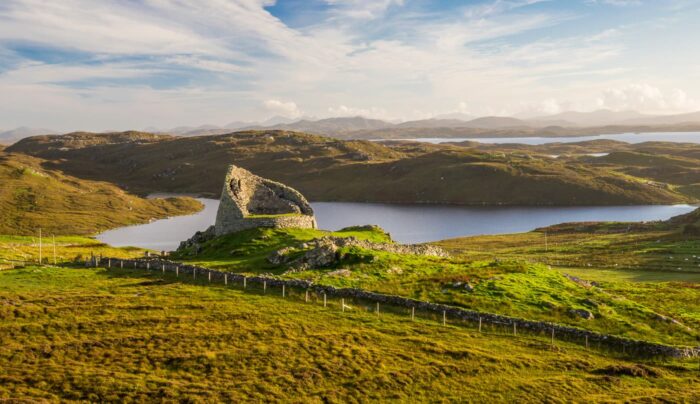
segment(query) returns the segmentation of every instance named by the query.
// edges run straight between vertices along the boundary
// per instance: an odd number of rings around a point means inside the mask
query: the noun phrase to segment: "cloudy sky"
[[[0,9],[0,130],[23,125],[61,130],[99,130],[210,124],[223,125],[233,121],[255,121],[278,115],[294,118],[362,115],[381,119],[408,120],[455,112],[477,115],[533,116],[570,110],[633,109],[656,114],[700,110],[700,0],[440,0],[1,0]]]

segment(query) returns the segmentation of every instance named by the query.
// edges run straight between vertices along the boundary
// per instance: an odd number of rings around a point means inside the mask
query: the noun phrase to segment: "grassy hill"
[[[58,235],[93,234],[107,229],[131,224],[144,223],[153,219],[196,212],[201,209],[201,203],[191,198],[145,199],[130,194],[109,183],[80,179],[46,167],[45,161],[25,155],[0,152],[0,228],[0,234],[36,235],[40,227],[46,235],[53,234]]]
[[[672,189],[696,200],[700,195],[700,145],[665,142],[649,142],[633,144],[608,140],[571,143],[555,143],[540,145],[502,144],[481,144],[474,142],[461,142],[454,145],[472,150],[494,153],[498,152],[531,156],[542,158],[554,158],[562,163],[580,165],[592,168],[605,170],[642,179],[655,183],[654,186]],[[409,147],[404,145],[399,147]]]
[[[282,247],[297,247],[292,253],[295,258],[310,250],[309,241],[329,235],[374,240],[388,237],[379,229],[369,229],[353,229],[330,234],[319,230],[286,230],[256,229],[220,237],[204,243],[197,249],[184,250],[174,255],[174,259],[195,263],[210,268],[248,274],[270,274],[289,279],[301,279],[338,287],[352,287],[488,312],[530,319],[562,323],[611,334],[666,343],[696,345],[700,339],[700,308],[697,290],[692,284],[658,284],[656,292],[674,296],[673,305],[657,302],[645,295],[637,296],[633,293],[610,293],[607,287],[590,287],[572,279],[533,256],[482,254],[477,257],[463,251],[458,252],[451,242],[442,243],[457,254],[448,258],[398,254],[358,247],[341,247],[336,252],[337,261],[315,269],[296,269],[294,265],[269,263],[265,258]],[[585,319],[575,313],[582,310],[591,313],[593,318]],[[670,322],[669,318],[676,319],[678,323]]]
[[[80,133],[61,136],[40,136],[23,140],[10,147],[8,151],[33,155],[48,160],[47,167],[60,169],[76,177],[112,182],[136,192],[182,192],[218,196],[227,164],[235,163],[260,175],[291,185],[314,201],[349,201],[491,205],[605,205],[681,203],[690,200],[692,196],[680,194],[674,187],[659,187],[645,179],[610,167],[567,159],[561,160],[523,153],[507,153],[455,146],[405,145],[386,145],[365,141],[342,141],[323,137],[283,131],[248,131],[223,135],[180,138],[132,132],[112,134],[92,134]]]
[[[482,401],[497,402],[528,401],[587,401],[644,400],[673,402],[698,400],[700,377],[694,362],[644,362],[614,358],[561,342],[552,349],[546,339],[487,334],[451,325],[444,327],[431,320],[408,321],[405,316],[348,311],[341,313],[337,302],[331,301],[328,308],[297,299],[253,293],[230,287],[177,283],[143,271],[30,267],[0,272],[0,334],[6,336],[0,348],[0,399],[21,399],[33,401],[178,401],[183,402],[264,401],[341,402],[352,396],[356,401]]]

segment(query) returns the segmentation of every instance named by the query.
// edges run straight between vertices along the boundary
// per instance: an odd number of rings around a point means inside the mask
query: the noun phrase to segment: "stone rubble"
[[[379,243],[362,240],[352,237],[341,237],[327,236],[306,242],[294,247],[285,247],[270,254],[267,259],[273,265],[287,264],[299,270],[327,267],[340,262],[341,258],[338,252],[340,248],[353,247],[369,250],[381,251],[399,254],[419,255],[444,258],[450,256],[447,252],[436,246],[420,244],[416,245],[407,245],[387,243]],[[289,257],[291,253],[305,250],[304,254],[298,259],[291,261]]]

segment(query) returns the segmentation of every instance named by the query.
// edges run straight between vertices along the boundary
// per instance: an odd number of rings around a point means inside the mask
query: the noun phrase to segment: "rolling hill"
[[[454,146],[435,146],[416,144],[389,146],[367,141],[344,141],[300,133],[281,131],[246,131],[222,135],[185,138],[134,132],[103,134],[79,133],[61,136],[41,136],[23,140],[8,148],[10,152],[23,153],[46,159],[45,165],[81,178],[113,182],[125,188],[144,194],[156,191],[188,193],[218,196],[226,167],[232,162],[257,174],[294,186],[313,201],[341,201],[483,205],[589,205],[662,204],[684,202],[690,199],[671,188],[651,185],[644,179],[621,173],[604,166],[596,167],[581,162],[473,149]]]
[[[358,116],[354,117],[350,117],[330,118],[318,120],[302,120],[290,123],[285,123],[269,126],[258,126],[243,128],[250,130],[279,130],[296,131],[322,135],[334,135],[361,130],[372,130],[381,129],[394,126],[392,124],[381,120],[371,119]]]
[[[25,155],[0,152],[0,234],[37,234],[39,227],[47,234],[63,235],[68,234],[92,234],[111,228],[132,224],[145,223],[152,219],[197,212],[202,205],[196,200],[188,198],[144,199],[130,194],[109,183],[85,180],[42,167],[43,160]]]

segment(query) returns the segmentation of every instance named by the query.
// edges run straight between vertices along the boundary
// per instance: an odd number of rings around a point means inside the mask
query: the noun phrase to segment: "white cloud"
[[[374,19],[380,16],[391,6],[401,6],[404,4],[404,0],[325,0],[327,4],[335,7],[335,13],[337,16],[361,19]]]
[[[657,87],[644,83],[632,84],[623,87],[606,89],[596,101],[598,107],[607,109],[618,110],[637,110],[653,112],[676,111],[690,111],[700,108],[700,102],[689,97],[683,90],[675,89],[664,91]]]
[[[336,107],[329,107],[327,110],[329,116],[346,117],[362,116],[362,117],[378,119],[394,119],[388,113],[385,109],[381,108],[374,107],[366,108],[361,108],[349,107],[344,105],[340,105]]]
[[[642,4],[642,0],[587,0],[588,3],[594,4],[598,3],[599,4],[603,4],[621,7],[632,6],[637,6]]]
[[[302,111],[298,107],[296,103],[289,101],[286,102],[275,99],[271,99],[265,101],[263,105],[269,111],[276,115],[280,115],[289,118],[296,118],[302,116]]]
[[[666,76],[664,67],[656,70],[654,56],[629,57],[640,42],[626,26],[605,26],[597,31],[585,24],[574,10],[551,7],[555,2],[532,0],[498,0],[438,12],[416,0],[326,0],[329,11],[303,27],[290,27],[264,9],[272,0],[157,0],[105,2],[86,0],[41,1],[37,0],[3,0],[0,4],[0,127],[26,125],[63,127],[80,126],[77,122],[121,128],[205,123],[224,124],[233,120],[261,120],[271,115],[298,116],[362,115],[384,119],[413,119],[455,109],[463,101],[457,112],[496,115],[524,112],[548,113],[570,108],[591,109],[595,107],[686,110],[698,104],[692,99],[700,94],[696,69],[699,58],[685,47],[676,52],[686,56],[688,63],[672,65],[677,73]],[[80,53],[76,58],[59,63],[24,60],[2,63],[18,56],[10,49],[18,43]],[[666,90],[657,92],[628,83],[646,83]]]
[[[476,18],[480,19],[494,15],[498,15],[511,10],[512,10],[551,0],[497,0],[466,7],[464,13],[465,17],[471,19]]]

